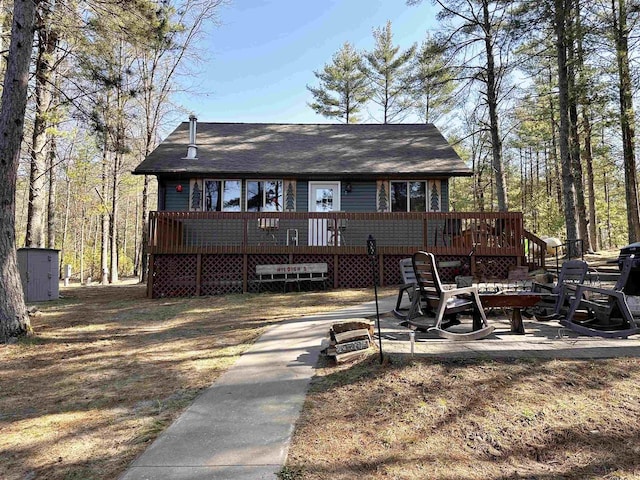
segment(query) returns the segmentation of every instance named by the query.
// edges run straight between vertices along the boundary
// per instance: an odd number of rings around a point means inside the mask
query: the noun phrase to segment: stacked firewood
[[[373,344],[373,323],[364,319],[362,320],[354,320],[333,324],[329,332],[328,346],[322,351],[328,356],[332,358],[338,364],[348,362],[362,357],[368,355]]]

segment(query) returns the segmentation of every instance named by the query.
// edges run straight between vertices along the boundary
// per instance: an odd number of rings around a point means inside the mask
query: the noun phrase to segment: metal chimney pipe
[[[193,113],[189,118],[189,142],[187,154],[186,158],[193,159],[197,158],[196,130],[197,122],[197,118]]]

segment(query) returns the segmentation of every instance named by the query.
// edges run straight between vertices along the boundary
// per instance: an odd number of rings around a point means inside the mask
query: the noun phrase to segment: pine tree
[[[452,111],[457,102],[454,92],[459,83],[456,79],[457,70],[449,66],[450,59],[446,55],[441,45],[433,39],[427,39],[421,46],[416,55],[412,80],[412,110],[426,123],[434,123]]]
[[[358,119],[356,116],[370,97],[370,92],[367,80],[361,69],[362,63],[361,55],[355,51],[349,42],[345,42],[341,49],[332,57],[332,63],[325,65],[322,71],[313,73],[320,82],[319,88],[307,85],[307,89],[312,93],[314,101],[308,105],[317,113],[326,117],[343,121],[345,123],[357,123]]]
[[[369,80],[372,91],[372,101],[382,109],[382,123],[386,124],[403,119],[412,106],[410,98],[412,84],[411,63],[416,50],[415,44],[401,53],[399,45],[394,47],[391,23],[389,20],[384,28],[374,29],[373,34],[375,45],[373,50],[364,54],[364,61],[361,68]]]

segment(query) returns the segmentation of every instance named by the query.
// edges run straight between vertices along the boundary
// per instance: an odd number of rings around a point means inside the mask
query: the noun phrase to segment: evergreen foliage
[[[394,45],[391,24],[389,20],[384,28],[373,29],[373,36],[375,43],[372,51],[364,53],[364,62],[359,66],[368,79],[371,90],[371,100],[381,108],[383,124],[401,121],[412,106],[411,91],[412,74],[411,65],[416,49],[414,44],[404,51],[401,51],[399,46]]]
[[[360,112],[362,107],[371,98],[371,93],[366,76],[362,71],[362,57],[349,42],[345,42],[341,49],[334,55],[330,64],[326,64],[321,72],[313,72],[320,83],[319,87],[307,86],[314,99],[309,105],[315,112],[323,116],[346,123],[357,123],[358,119],[356,115]]]

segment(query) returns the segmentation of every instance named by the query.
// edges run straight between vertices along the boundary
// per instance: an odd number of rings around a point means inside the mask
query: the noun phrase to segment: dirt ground
[[[572,360],[521,358],[515,359],[402,359],[395,356],[381,366],[375,353],[367,359],[351,365],[334,366],[326,363],[318,369],[296,428],[287,463],[280,474],[283,480],[359,479],[430,480],[631,480],[640,478],[640,358]],[[594,255],[587,258],[591,266],[600,270],[617,269],[606,262],[617,255]]]
[[[31,320],[36,334],[13,345],[0,345],[0,478],[7,480],[41,479],[90,480],[117,478],[129,464],[203,389],[208,387],[271,323],[372,300],[373,291],[361,290],[276,294],[257,294],[151,300],[145,297],[145,286],[124,282],[118,286],[62,287],[60,300],[37,304],[38,312]]]
[[[375,354],[360,364],[337,367],[325,365],[314,379],[296,428],[287,463],[281,474],[285,480],[355,479],[438,480],[597,480],[640,480],[640,361],[635,358],[592,360],[488,359],[468,360],[420,359],[402,362],[399,358],[381,366]]]

